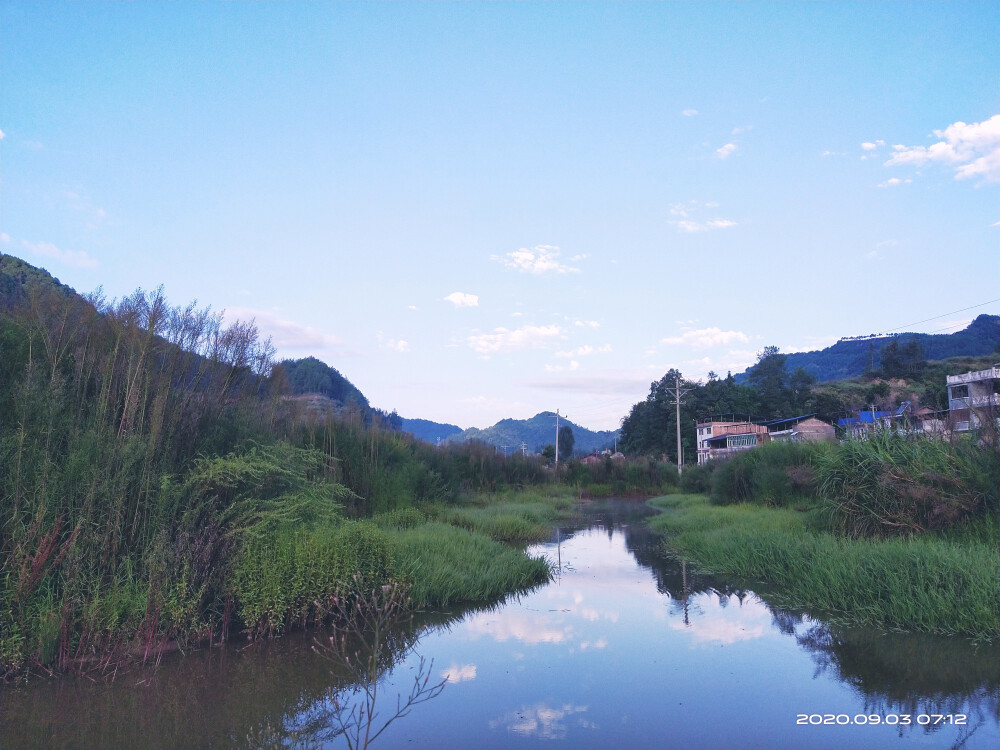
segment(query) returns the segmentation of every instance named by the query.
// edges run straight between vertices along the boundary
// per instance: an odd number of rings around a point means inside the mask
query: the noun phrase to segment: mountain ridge
[[[914,342],[921,347],[925,360],[942,360],[957,356],[988,356],[1000,348],[1000,315],[980,314],[963,330],[948,334],[931,334],[906,332],[883,337],[844,337],[832,345],[820,350],[784,354],[788,373],[800,367],[815,377],[818,383],[846,379],[860,376],[881,366],[881,349],[892,341],[901,347]],[[733,375],[737,383],[745,383],[754,367]]]
[[[498,448],[505,448],[510,451],[523,449],[530,453],[537,453],[546,445],[555,443],[556,412],[543,411],[530,418],[520,420],[511,418],[503,419],[488,428],[469,428],[448,438],[446,442],[464,442],[472,440],[478,440]],[[559,427],[568,426],[573,430],[574,440],[574,454],[585,454],[608,448],[613,448],[619,431],[593,431],[576,424],[564,417],[559,417]]]

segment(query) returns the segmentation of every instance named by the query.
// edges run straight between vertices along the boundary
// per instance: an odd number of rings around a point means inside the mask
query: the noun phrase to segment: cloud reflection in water
[[[477,665],[473,664],[460,665],[453,663],[439,675],[450,683],[456,683],[473,680],[477,677]]]
[[[525,706],[490,722],[490,729],[506,728],[510,732],[523,736],[551,740],[565,738],[568,728],[568,720],[575,715],[584,714],[589,706],[567,704],[555,709],[543,703],[532,706]],[[595,724],[586,720],[583,716],[576,716],[574,724],[584,728],[596,728]]]

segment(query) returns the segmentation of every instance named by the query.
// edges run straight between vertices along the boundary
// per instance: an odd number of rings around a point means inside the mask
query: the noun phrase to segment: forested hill
[[[284,360],[280,364],[284,371],[291,391],[295,394],[320,394],[343,405],[354,405],[361,408],[364,413],[371,409],[368,400],[363,393],[336,369],[311,356],[302,359],[294,360]]]
[[[846,379],[859,376],[869,371],[882,370],[883,349],[894,354],[910,348],[919,359],[938,360],[961,356],[985,356],[1000,351],[1000,316],[984,314],[977,317],[966,329],[950,334],[901,333],[891,337],[842,339],[828,348],[818,351],[791,353],[786,355],[786,367],[790,373],[801,367],[820,382]],[[745,372],[735,375],[736,383],[746,382],[752,368],[748,368]]]
[[[0,304],[6,307],[19,303],[27,298],[26,287],[33,284],[54,289],[67,296],[76,295],[76,292],[43,269],[37,268],[14,256],[3,253],[0,257]]]
[[[543,447],[555,443],[556,413],[547,411],[525,420],[505,419],[486,429],[470,428],[449,438],[449,442],[463,442],[475,439],[500,448],[505,446],[508,454],[520,450],[523,443],[528,453],[540,452]],[[577,455],[591,453],[597,450],[614,447],[617,431],[592,431],[561,418],[559,422],[560,428],[567,425],[572,429],[574,438],[574,451]]]

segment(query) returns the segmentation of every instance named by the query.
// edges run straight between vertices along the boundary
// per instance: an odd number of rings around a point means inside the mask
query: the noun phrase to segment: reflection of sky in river
[[[948,747],[955,732],[910,731],[901,738],[895,729],[870,726],[797,727],[796,714],[829,713],[854,715],[865,711],[864,699],[856,689],[821,671],[793,637],[778,630],[767,607],[755,594],[698,593],[684,601],[657,590],[654,572],[638,565],[620,531],[592,530],[577,533],[559,545],[541,545],[531,551],[561,562],[561,574],[551,584],[493,611],[475,612],[446,629],[424,635],[416,651],[437,660],[436,672],[450,681],[442,695],[393,725],[379,741],[383,747],[786,747],[791,748]],[[966,748],[995,746],[996,722],[971,738]],[[403,686],[416,662],[411,658],[392,679]],[[805,631],[813,622],[802,617],[794,631]]]

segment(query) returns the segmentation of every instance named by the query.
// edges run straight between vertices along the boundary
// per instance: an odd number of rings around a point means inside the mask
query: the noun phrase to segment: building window
[[[960,385],[956,386],[951,386],[951,399],[955,399],[966,398],[969,396],[969,390],[968,385]]]

